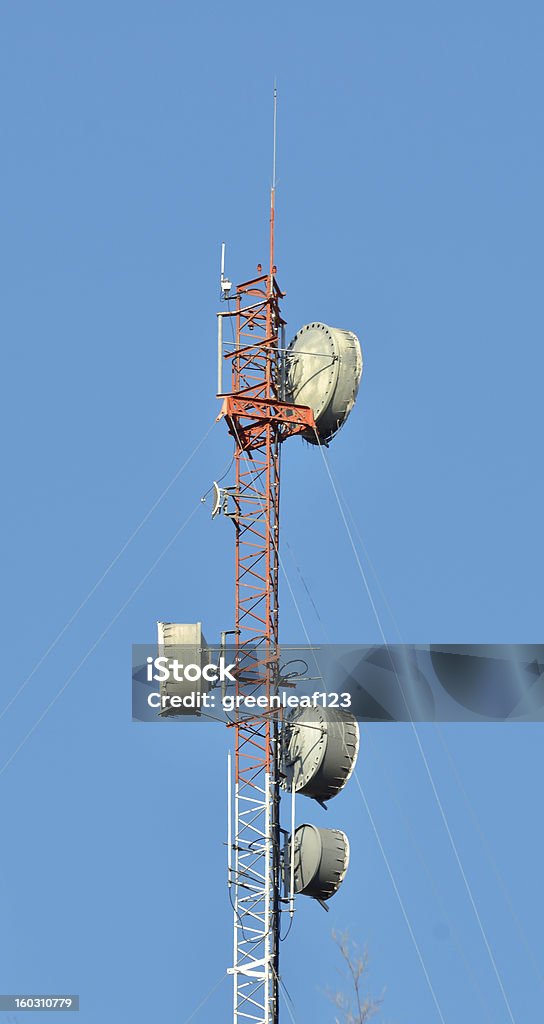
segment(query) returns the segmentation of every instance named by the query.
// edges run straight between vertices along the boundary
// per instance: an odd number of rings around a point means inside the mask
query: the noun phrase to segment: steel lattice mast
[[[235,443],[236,482],[234,491],[235,559],[235,620],[237,667],[236,696],[257,693],[268,696],[277,688],[279,648],[278,619],[280,444],[286,438],[314,426],[312,410],[283,401],[283,321],[280,309],[281,291],[277,283],[274,254],[275,184],[275,144],[274,140],[274,170],[271,193],[269,270],[237,286],[234,309],[219,316],[235,320],[235,342],[221,356],[231,362],[231,386],[221,408]],[[233,724],[235,736],[235,767],[231,798],[233,803],[232,846],[229,855],[229,881],[234,913],[234,966],[234,1023],[278,1024],[279,940],[281,901],[278,714],[265,708],[253,717],[238,713]],[[277,104],[274,96],[274,125]]]

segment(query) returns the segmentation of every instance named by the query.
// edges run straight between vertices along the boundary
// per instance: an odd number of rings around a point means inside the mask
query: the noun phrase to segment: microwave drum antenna
[[[359,748],[359,728],[357,720],[351,713],[339,709],[314,707],[295,710],[285,721],[280,782],[283,788],[290,791],[294,785],[295,791],[313,798],[322,804],[336,796],[347,783],[355,767]]]
[[[327,900],[336,893],[344,878],[349,864],[349,843],[346,835],[342,830],[319,828],[310,824],[303,824],[294,831],[294,891],[321,901]]]
[[[316,425],[317,437],[312,429],[301,434],[310,443],[327,445],[345,422],[355,402],[362,374],[363,364],[361,348],[358,338],[353,332],[328,326],[322,323],[310,323],[297,332],[286,353],[286,388],[288,400],[298,405],[308,406],[312,409]]]
[[[157,623],[158,631],[158,656],[167,658],[169,662],[176,660],[189,672],[189,668],[196,669],[198,678],[191,672],[194,679],[190,680],[181,672],[182,679],[177,678],[170,672],[167,679],[160,681],[161,704],[166,700],[160,713],[163,718],[201,715],[200,705],[201,695],[210,692],[211,685],[202,674],[202,668],[211,662],[210,650],[203,635],[201,623],[187,624],[180,624],[161,621]]]

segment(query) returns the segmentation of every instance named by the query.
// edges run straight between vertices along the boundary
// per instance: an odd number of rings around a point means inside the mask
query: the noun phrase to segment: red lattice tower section
[[[236,287],[235,308],[220,315],[235,324],[233,343],[222,355],[231,362],[231,391],[223,397],[222,414],[235,441],[236,482],[233,495],[235,532],[235,615],[237,670],[236,695],[266,694],[268,700],[278,683],[278,628],[280,445],[286,438],[315,427],[312,410],[284,401],[284,352],[280,346],[284,325],[280,309],[281,291],[277,283],[274,261],[274,187],[270,197],[270,272],[259,276]],[[265,707],[252,717],[245,712],[234,715],[235,755],[233,859],[229,884],[234,893],[234,1023],[275,1024],[278,1018],[279,921],[281,905],[278,761],[278,715]]]

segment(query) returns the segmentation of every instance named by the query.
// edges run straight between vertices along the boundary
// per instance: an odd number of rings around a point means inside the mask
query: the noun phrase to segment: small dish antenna
[[[221,488],[215,480],[213,483],[213,499],[211,515],[212,520],[222,513],[225,517],[235,518],[237,514],[237,506],[235,496],[234,499],[234,511],[229,511],[229,496],[234,496],[236,493],[236,489],[232,487]]]
[[[222,490],[214,480],[213,485],[213,502],[211,516],[212,520],[221,513],[223,506],[223,494]]]

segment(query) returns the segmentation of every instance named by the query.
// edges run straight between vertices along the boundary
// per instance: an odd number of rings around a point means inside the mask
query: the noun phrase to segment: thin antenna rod
[[[276,186],[276,165],[277,143],[277,94],[276,81],[274,84],[274,103],[273,126],[273,164],[272,185],[272,189],[275,190]]]
[[[270,294],[273,290],[273,279],[275,271],[274,256],[274,232],[275,210],[276,169],[277,141],[277,90],[275,81],[274,86],[273,125],[273,157],[272,180],[271,193],[270,218]]]

